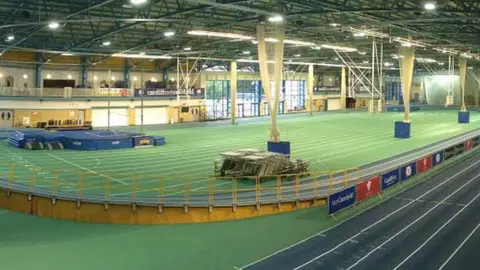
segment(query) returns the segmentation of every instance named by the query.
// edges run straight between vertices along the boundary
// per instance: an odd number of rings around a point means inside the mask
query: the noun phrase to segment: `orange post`
[[[332,172],[329,172],[329,194],[332,194],[333,192],[333,176]]]
[[[81,200],[83,196],[83,192],[84,178],[84,173],[80,173],[79,175],[78,173],[77,184],[77,199]]]
[[[313,196],[315,200],[317,197],[317,176],[314,175],[313,180]]]
[[[8,178],[8,188],[11,189],[13,185],[14,178],[15,172],[15,163],[10,163],[10,166]]]
[[[110,180],[111,182],[110,176],[106,176],[105,181],[104,192],[105,192],[104,196],[104,200],[107,202],[109,200],[110,190]]]
[[[298,199],[299,195],[299,188],[300,182],[300,178],[298,174],[296,174],[295,177],[295,193],[296,197],[294,198]]]
[[[209,205],[213,205],[214,203],[214,183],[215,179],[214,177],[210,177],[208,183],[208,193]]]
[[[158,203],[161,204],[163,204],[164,200],[164,192],[165,194],[163,182],[163,177],[160,177],[159,182],[158,197],[159,195],[158,199]]]
[[[54,173],[53,184],[52,196],[56,196],[58,189],[59,184],[58,179],[59,172],[57,169]]]
[[[37,173],[36,169],[30,169],[29,187],[29,192],[32,193],[34,191],[36,179],[36,173]]]
[[[133,187],[132,194],[132,201],[136,201],[137,197],[137,192],[138,188],[137,184],[138,182],[138,178],[137,180],[138,176],[136,174],[133,178],[132,189]]]
[[[281,176],[277,176],[277,185],[276,190],[277,195],[276,198],[277,196],[277,201],[280,202],[281,200]]]
[[[190,184],[190,182],[188,178],[186,178],[185,181],[185,192],[184,190],[185,198],[185,205],[188,205],[189,201]]]
[[[232,182],[233,180],[232,191],[232,205],[236,205],[237,203],[237,195],[238,197],[237,190],[237,181],[236,177],[233,177]]]
[[[260,203],[260,198],[261,200],[260,193],[260,178],[258,177],[254,178],[256,179],[256,202],[259,203]]]

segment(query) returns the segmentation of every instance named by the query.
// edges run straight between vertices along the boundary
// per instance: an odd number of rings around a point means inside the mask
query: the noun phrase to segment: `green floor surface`
[[[58,169],[78,172],[74,174],[68,172],[59,174],[59,189],[73,192],[77,190],[79,178],[83,179],[83,194],[104,194],[104,186],[106,175],[110,176],[111,187],[110,194],[114,195],[131,196],[133,183],[137,183],[138,196],[157,196],[161,185],[166,195],[184,194],[186,181],[191,194],[208,194],[208,177],[213,171],[213,161],[219,158],[219,153],[238,148],[266,148],[266,141],[269,135],[269,120],[264,121],[242,122],[237,125],[210,125],[204,126],[176,125],[158,127],[146,127],[145,132],[151,135],[161,135],[167,137],[167,145],[159,147],[143,149],[131,149],[90,152],[68,151],[27,151],[8,147],[5,142],[0,144],[0,151],[7,154],[0,156],[0,177],[7,177],[9,170],[8,163],[13,161],[28,166],[36,166],[52,169],[47,171],[43,170],[35,178],[35,186],[51,189],[55,178],[54,169]],[[406,140],[393,138],[393,122],[403,118],[403,113],[389,113],[370,115],[366,112],[332,113],[320,113],[311,117],[307,115],[297,115],[280,119],[279,124],[281,139],[291,141],[292,157],[311,161],[310,169],[316,171],[324,171],[358,166],[450,137],[480,127],[480,114],[471,112],[471,124],[463,125],[457,123],[457,112],[453,110],[426,111],[412,112],[412,139]],[[15,169],[14,181],[28,183],[32,178],[26,169]],[[216,190],[231,191],[231,181],[218,179],[212,184]],[[239,188],[254,188],[253,183],[241,182]]]

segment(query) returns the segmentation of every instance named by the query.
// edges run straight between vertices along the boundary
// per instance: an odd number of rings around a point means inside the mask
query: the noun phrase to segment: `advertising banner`
[[[446,148],[444,151],[444,160],[448,160],[455,156],[455,147],[451,146],[453,147]]]
[[[432,156],[428,156],[417,160],[417,171],[418,173],[422,173],[428,170],[432,167]]]
[[[455,155],[459,155],[463,153],[465,150],[465,144],[463,143],[459,143],[461,144],[458,144],[454,146],[455,150]]]
[[[401,168],[401,181],[404,181],[413,176],[416,175],[417,168],[416,167],[416,162],[412,162],[412,163],[406,165],[402,167]]]
[[[382,177],[382,190],[385,190],[395,185],[399,182],[399,169],[394,169],[396,170],[393,170],[383,174]]]
[[[361,182],[357,184],[357,201],[361,202],[362,201],[370,197],[379,193],[380,193],[380,176],[376,176],[366,181]]]
[[[433,167],[443,162],[444,158],[443,153],[443,151],[439,151],[441,152],[434,153],[432,156],[432,167]]]
[[[356,201],[355,190],[356,192],[356,187],[354,186],[349,188],[348,188],[330,195],[328,198],[329,214],[333,214],[341,210],[350,206],[354,205]]]
[[[177,89],[165,89],[159,88],[157,89],[135,89],[134,92],[134,96],[137,97],[141,97],[142,95],[145,97],[172,97],[172,98],[177,96],[177,94],[181,96],[202,97],[206,96],[205,95],[205,89],[203,88],[199,88],[181,89],[177,91]]]
[[[480,136],[473,138],[472,141],[472,148],[474,148],[480,144]]]
[[[464,147],[465,151],[469,151],[471,150],[473,146],[472,144],[472,140],[466,140],[464,143]]]

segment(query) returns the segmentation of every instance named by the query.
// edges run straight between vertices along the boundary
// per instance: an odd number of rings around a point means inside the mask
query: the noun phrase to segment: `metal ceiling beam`
[[[188,0],[186,1],[199,4],[208,5],[217,8],[225,9],[236,10],[252,13],[263,15],[270,15],[268,16],[274,15],[274,13],[259,9],[236,5],[234,4],[235,0],[231,3],[219,3],[215,0]]]

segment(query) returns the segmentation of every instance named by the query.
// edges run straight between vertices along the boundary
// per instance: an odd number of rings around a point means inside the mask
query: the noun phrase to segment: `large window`
[[[212,119],[217,119],[228,118],[230,115],[230,82],[226,80],[207,80],[206,93],[207,118]]]
[[[288,81],[284,81],[285,85],[284,89],[285,93],[285,102],[287,102],[287,107],[289,111],[300,110],[304,110],[305,108],[305,81],[295,80],[286,80]]]
[[[237,104],[238,112],[237,117],[254,116],[259,116],[259,108],[261,101],[261,95],[260,90],[261,86],[259,81],[255,80],[237,80]]]

